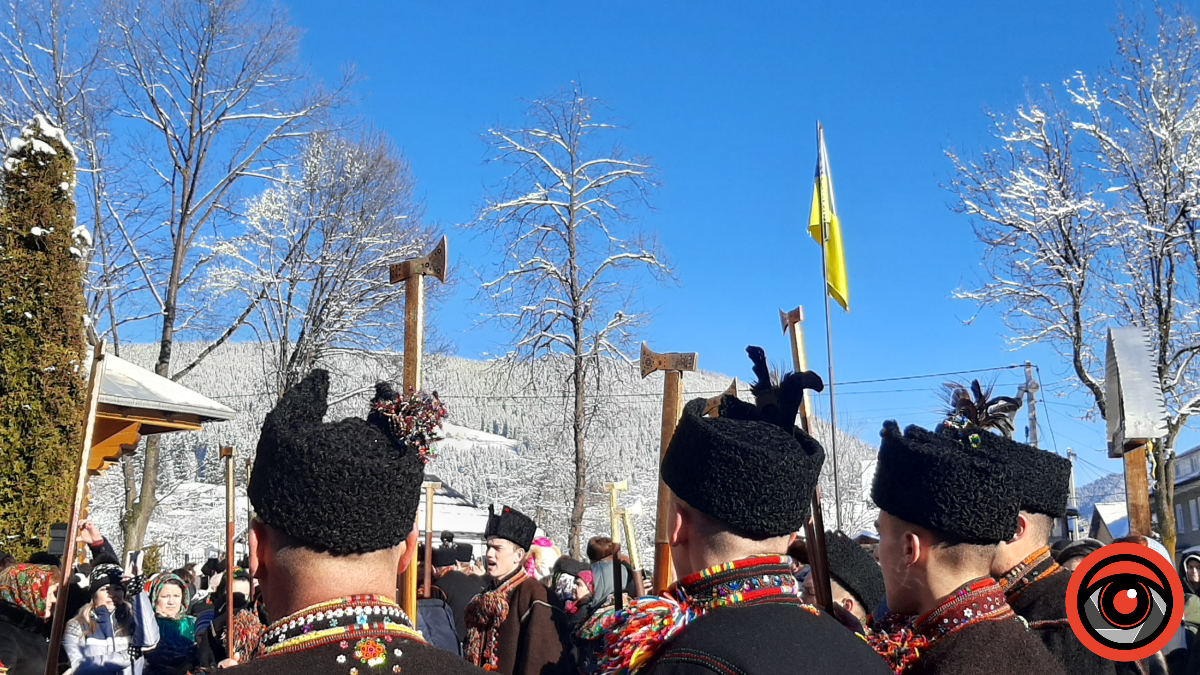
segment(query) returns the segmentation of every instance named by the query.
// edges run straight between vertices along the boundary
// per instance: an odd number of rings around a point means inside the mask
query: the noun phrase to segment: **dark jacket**
[[[456,629],[460,640],[465,640],[466,635],[465,614],[467,606],[474,597],[484,590],[485,584],[480,578],[468,575],[460,571],[451,569],[444,574],[432,584],[441,594],[452,610]]]
[[[921,657],[905,675],[995,675],[999,673],[1036,673],[1040,675],[1062,675],[1064,671],[1056,660],[1017,617],[976,623],[939,639],[927,648]]]
[[[837,674],[888,675],[890,671],[885,662],[859,637],[825,614],[815,614],[797,602],[745,605],[715,609],[686,626],[683,631],[664,646],[656,661],[646,672],[650,675],[712,675]]]
[[[548,602],[547,589],[534,579],[528,578],[509,593],[509,612],[504,622],[500,624],[498,643],[498,671],[503,675],[556,675],[570,672],[568,661],[560,636],[563,631],[558,622],[562,620]]]
[[[1066,606],[1067,589],[1071,576],[1069,571],[1055,565],[1047,574],[1014,593],[1005,594],[1014,612],[1029,623],[1030,632],[1037,636],[1069,675],[1111,675],[1116,673],[1115,663],[1096,654],[1083,645],[1074,634],[1067,619]]]
[[[44,675],[48,650],[48,623],[20,608],[0,602],[0,662],[8,671],[9,675]]]

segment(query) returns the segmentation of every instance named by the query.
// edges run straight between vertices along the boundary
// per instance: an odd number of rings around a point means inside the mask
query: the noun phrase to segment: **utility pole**
[[[1069,478],[1069,509],[1074,509],[1078,514],[1078,503],[1076,493],[1075,470],[1075,462],[1076,454],[1073,449],[1067,448],[1067,454],[1071,464],[1071,472]],[[1071,525],[1070,530],[1069,539],[1073,541],[1079,539],[1079,533],[1078,531],[1080,519],[1077,515]]]
[[[1036,394],[1040,388],[1034,376],[1033,364],[1027,360],[1024,365],[1026,380],[1023,390],[1027,398],[1027,405],[1028,423],[1026,431],[1026,442],[1035,448],[1039,446],[1036,400]]]

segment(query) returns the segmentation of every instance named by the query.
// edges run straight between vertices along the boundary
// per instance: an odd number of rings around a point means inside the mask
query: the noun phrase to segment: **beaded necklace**
[[[338,644],[343,652],[336,657],[337,663],[343,664],[349,661],[347,654],[351,652],[359,664],[373,668],[387,665],[392,656],[398,659],[404,654],[400,646],[393,646],[396,638],[426,644],[420,632],[415,629],[410,619],[395,602],[383,596],[366,595],[334,600],[311,606],[273,623],[264,633],[262,654],[264,658],[307,650],[330,644]],[[351,666],[347,675],[359,675],[359,666]],[[401,667],[397,664],[392,666],[392,672],[399,673]]]

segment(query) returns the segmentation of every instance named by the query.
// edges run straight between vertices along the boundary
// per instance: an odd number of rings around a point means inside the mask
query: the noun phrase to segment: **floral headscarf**
[[[60,571],[56,566],[28,564],[17,564],[0,571],[0,601],[24,610],[42,619],[49,618],[50,610],[47,599],[50,588],[59,581]]]
[[[149,588],[151,603],[156,607],[159,596],[162,590],[167,583],[174,583],[182,589],[181,608],[180,612],[185,614],[190,604],[190,593],[187,583],[180,577],[172,573],[160,573],[155,575],[150,579]]]

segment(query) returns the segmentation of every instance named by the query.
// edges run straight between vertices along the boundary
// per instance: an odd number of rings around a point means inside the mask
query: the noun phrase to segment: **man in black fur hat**
[[[895,422],[885,423],[871,498],[881,510],[877,523],[880,540],[878,551],[891,616],[873,627],[868,640],[898,673],[960,675],[1012,672],[1062,673],[1062,668],[1037,637],[1031,634],[1009,606],[1003,590],[989,574],[1000,543],[1012,539],[1018,519],[1020,495],[1003,466],[966,451],[959,440],[911,426],[902,435]]]
[[[537,527],[532,519],[506,505],[498,515],[491,510],[485,533],[487,540],[486,568],[488,577],[488,588],[470,602],[466,612],[467,639],[466,654],[469,661],[488,670],[508,675],[552,675],[570,672],[560,634],[559,620],[548,600],[546,587],[524,572],[525,558],[535,537]]]
[[[1118,671],[1117,664],[1096,654],[1084,646],[1073,633],[1067,618],[1066,597],[1071,573],[1055,563],[1049,544],[1055,518],[1065,518],[1068,499],[1071,464],[1069,460],[1056,454],[1014,441],[986,430],[959,430],[945,426],[941,433],[961,437],[964,445],[994,461],[1002,463],[1020,498],[1016,532],[1010,539],[999,544],[991,569],[1014,612],[1029,622],[1031,629],[1060,662],[1067,673],[1110,675]]]
[[[460,571],[457,567],[460,551],[459,546],[452,544],[434,549],[433,562],[434,589],[451,607],[455,621],[457,633],[461,641],[465,643],[467,631],[465,620],[466,608],[474,597],[485,590],[484,584],[477,578]],[[467,548],[467,559],[470,559],[470,544],[464,544]]]
[[[445,411],[436,398],[422,395],[399,396],[388,385],[378,384],[368,419],[350,418],[327,424],[322,422],[327,407],[328,373],[316,369],[288,392],[264,421],[248,491],[258,516],[250,525],[251,567],[271,617],[282,617],[266,629],[259,654],[237,670],[248,675],[296,675],[303,672],[342,675],[397,673],[468,673],[481,672],[452,654],[428,645],[394,600],[397,573],[409,567],[416,549],[415,519],[424,471],[424,454]]]
[[[887,674],[887,666],[858,638],[829,616],[802,601],[786,550],[806,520],[825,454],[820,444],[793,424],[806,386],[820,390],[820,378],[813,373],[789,374],[778,387],[772,387],[761,348],[749,348],[760,381],[754,386],[757,406],[726,396],[716,418],[705,417],[706,400],[696,399],[687,404],[662,463],[661,477],[672,492],[668,529],[673,563],[679,580],[663,598],[640,598],[627,613],[598,613],[581,629],[585,639],[610,634],[604,672],[642,671],[653,675],[819,673]]]
[[[868,618],[883,599],[885,592],[882,573],[872,554],[841,532],[826,532],[826,552],[833,599],[865,626]],[[815,603],[815,586],[812,574],[805,579],[803,596],[806,602]]]

